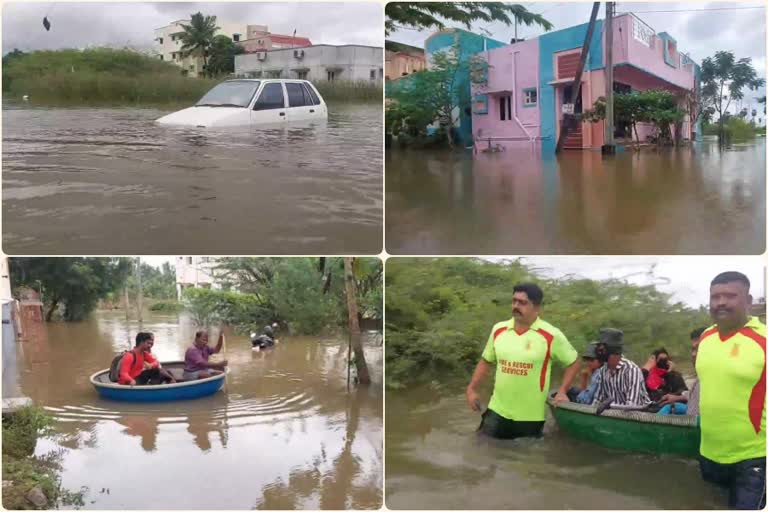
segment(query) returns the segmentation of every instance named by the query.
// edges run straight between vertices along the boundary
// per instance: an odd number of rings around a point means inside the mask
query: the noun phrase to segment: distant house
[[[386,41],[385,46],[385,80],[390,80],[409,75],[415,72],[420,71],[426,68],[426,60],[425,51],[421,48],[394,42]]]
[[[175,261],[176,284],[177,290],[177,296],[180,300],[184,290],[191,287],[219,289],[220,287],[214,278],[214,269],[217,264],[217,258],[211,257],[206,257],[178,256]]]
[[[282,35],[270,33],[267,25],[252,25],[244,23],[217,20],[218,29],[216,35],[224,35],[230,38],[235,43],[243,47],[246,51],[267,50],[296,47],[308,46],[312,44],[308,38]],[[154,50],[160,60],[170,62],[180,67],[187,76],[196,77],[203,73],[204,63],[202,55],[184,55],[181,50],[182,46],[181,36],[184,32],[183,25],[189,25],[191,20],[177,20],[166,26],[155,29],[155,43]]]
[[[571,95],[571,85],[577,70],[588,23],[540,35],[536,38],[479,53],[487,65],[487,72],[472,84],[472,126],[475,140],[540,141],[544,152],[553,152],[559,136],[564,107]],[[676,40],[664,32],[658,33],[632,13],[615,17],[613,40],[614,77],[613,90],[619,93],[661,88],[683,96],[699,87],[700,67],[678,48]],[[582,77],[580,92],[573,106],[574,114],[590,109],[598,98],[605,95],[605,40],[603,22],[598,19]],[[585,122],[568,135],[565,149],[599,149],[604,143],[604,122],[593,123]],[[689,138],[701,130],[686,118],[682,127],[682,137]],[[638,131],[641,141],[652,133],[652,125],[639,124]],[[630,137],[625,126],[617,126],[615,136]]]
[[[378,47],[355,45],[328,45],[322,44],[299,48],[288,48],[268,50],[239,55],[235,56],[235,74],[240,77],[251,78],[282,78],[305,79],[312,81],[361,81],[380,82],[384,79],[383,58],[383,49]]]

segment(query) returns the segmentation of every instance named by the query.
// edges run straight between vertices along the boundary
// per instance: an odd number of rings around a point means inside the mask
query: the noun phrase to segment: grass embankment
[[[59,504],[82,505],[82,493],[72,493],[61,488],[55,461],[52,457],[35,457],[34,452],[38,439],[50,433],[52,419],[39,408],[32,406],[23,408],[2,418],[2,504],[5,509],[16,510],[55,508]],[[30,497],[38,499],[34,504]]]
[[[104,48],[82,50],[41,51],[5,58],[3,64],[3,97],[13,100],[20,100],[27,94],[32,105],[47,106],[133,106],[171,108],[187,106],[197,101],[212,87],[226,78],[191,78],[183,76],[177,66],[133,51]],[[357,101],[381,101],[383,88],[379,85],[363,82],[321,82],[316,85],[327,102]]]
[[[732,117],[724,124],[724,132],[726,140],[746,140],[755,138],[757,134],[765,134],[765,127],[758,127],[742,119],[736,117]],[[710,135],[715,136],[719,135],[719,125],[717,123],[703,125],[703,131],[704,135]]]

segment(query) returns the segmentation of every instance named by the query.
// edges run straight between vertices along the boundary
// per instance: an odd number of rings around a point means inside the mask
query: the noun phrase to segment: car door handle
[[[280,112],[279,114],[280,116],[284,116],[286,115],[285,112]]]
[[[314,113],[316,111],[314,109],[310,109],[309,111],[310,113]]]

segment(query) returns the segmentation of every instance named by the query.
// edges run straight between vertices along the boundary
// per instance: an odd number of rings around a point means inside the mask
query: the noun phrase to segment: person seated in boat
[[[680,394],[684,391],[687,391],[687,387],[681,374],[673,369],[674,365],[671,360],[668,351],[662,347],[653,351],[653,354],[642,370],[645,378],[645,382],[648,393],[652,401],[658,404],[662,397],[669,394]]]
[[[661,408],[657,414],[684,414],[690,416],[699,416],[699,383],[698,378],[694,378],[689,390],[684,390],[679,393],[669,393],[663,396],[660,401]],[[706,328],[697,328],[690,333],[691,349],[691,355],[695,373],[695,367],[698,348],[701,336]]]
[[[139,332],[135,339],[135,345],[134,349],[126,353],[121,360],[118,380],[118,384],[134,386],[135,385],[157,384],[162,382],[163,378],[159,370],[159,363],[150,352],[153,341],[153,337],[151,333],[145,332]]]
[[[188,348],[185,354],[185,363],[183,377],[184,381],[207,378],[214,374],[209,370],[216,370],[223,371],[227,365],[227,360],[217,363],[213,363],[209,362],[210,355],[219,353],[223,346],[223,334],[220,334],[215,348],[211,348],[208,344],[208,335],[207,331],[201,330],[196,332],[194,341],[192,347]]]
[[[646,389],[642,371],[636,364],[623,356],[623,331],[611,328],[601,328],[599,334],[598,347],[605,355],[606,363],[596,371],[599,380],[593,403],[598,404],[603,407],[607,405],[611,407],[642,409],[648,406],[651,402]]]
[[[163,368],[161,364],[158,359],[158,367],[163,383],[176,383],[177,381],[171,372]],[[148,353],[149,352],[151,355],[151,351],[155,341],[153,333],[149,333],[151,336]]]
[[[592,404],[599,382],[599,375],[597,371],[603,364],[597,354],[597,342],[593,341],[587,346],[582,355],[582,361],[586,364],[580,373],[581,384],[580,388],[572,388],[569,391],[569,397],[571,401],[583,404]]]

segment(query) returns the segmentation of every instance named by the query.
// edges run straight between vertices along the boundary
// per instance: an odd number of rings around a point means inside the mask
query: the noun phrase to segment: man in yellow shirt
[[[478,385],[488,376],[495,364],[495,380],[494,389],[488,409],[484,412],[479,431],[487,435],[498,438],[511,438],[542,435],[552,362],[567,366],[563,380],[556,397],[556,401],[568,401],[566,392],[579,369],[578,354],[561,331],[539,317],[543,295],[542,289],[535,284],[521,284],[513,287],[513,318],[494,325],[466,392],[467,401],[473,410],[479,411]]]
[[[713,279],[710,289],[710,314],[715,323],[701,335],[695,365],[700,384],[700,424],[701,428],[700,463],[702,478],[729,489],[729,508],[751,510],[764,508],[766,488],[766,412],[765,408],[766,386],[766,328],[757,318],[748,316],[748,309],[753,300],[749,293],[750,283],[746,276],[737,272],[724,272]]]

